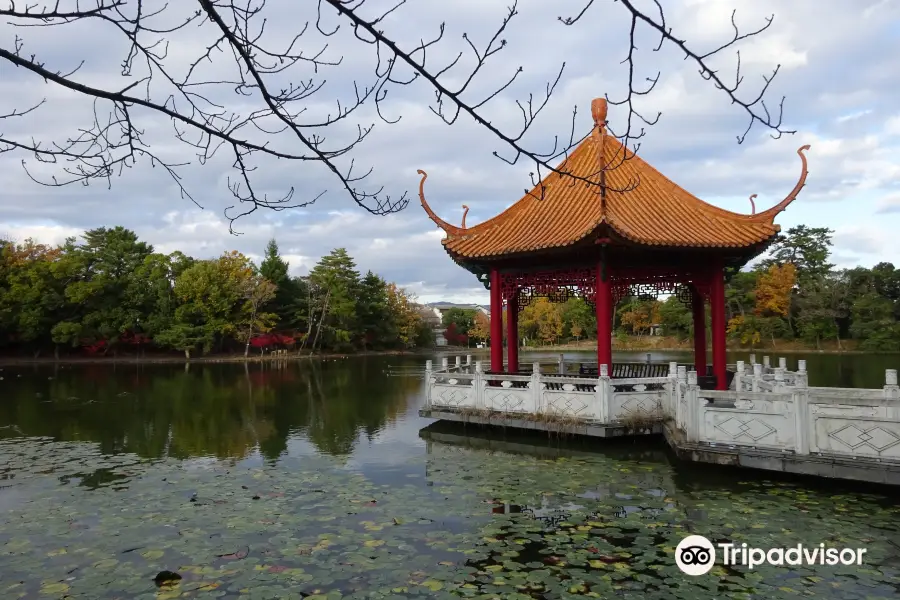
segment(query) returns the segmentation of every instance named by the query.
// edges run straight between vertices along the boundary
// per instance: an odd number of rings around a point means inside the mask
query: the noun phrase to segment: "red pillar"
[[[692,305],[694,332],[694,341],[695,369],[699,376],[707,376],[707,358],[706,354],[707,348],[706,322],[705,309],[705,300],[697,287],[692,287]]]
[[[507,371],[515,374],[518,370],[518,338],[517,334],[518,312],[518,295],[513,295],[507,302]]]
[[[611,375],[612,369],[611,330],[612,326],[612,291],[609,278],[605,273],[605,268],[602,263],[597,267],[595,304],[597,323],[597,341],[598,375],[600,369],[599,365],[607,364]]]
[[[502,317],[502,301],[500,277],[499,271],[495,268],[491,268],[490,275],[490,303],[491,307],[490,324],[490,353],[491,357],[490,370],[494,372],[503,372],[503,340]]]
[[[710,300],[712,332],[711,332],[713,352],[713,373],[716,379],[716,389],[721,390],[726,390],[726,333],[725,310],[724,275],[722,267],[714,268],[710,283]]]

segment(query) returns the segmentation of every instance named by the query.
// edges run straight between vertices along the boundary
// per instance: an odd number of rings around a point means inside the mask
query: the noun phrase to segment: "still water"
[[[426,357],[361,358],[246,365],[110,365],[2,369],[0,384],[0,598],[532,598],[782,598],[813,597],[870,600],[900,597],[900,499],[895,491],[829,482],[780,479],[745,471],[678,464],[658,440],[564,440],[437,425],[418,416],[423,382],[414,376],[388,376],[423,362]],[[674,563],[674,547],[689,533],[765,549],[798,545],[867,548],[863,565],[715,566],[709,574],[689,578]],[[811,385],[882,386],[883,372],[896,357],[808,357]]]

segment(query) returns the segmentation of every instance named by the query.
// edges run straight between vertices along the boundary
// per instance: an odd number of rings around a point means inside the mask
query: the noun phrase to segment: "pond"
[[[91,365],[2,369],[0,384],[0,598],[545,598],[796,598],[886,599],[900,596],[900,497],[890,490],[689,465],[675,461],[660,440],[638,439],[617,441],[558,439],[435,424],[418,416],[423,382],[413,375],[390,376],[423,363],[425,356],[356,358],[245,365]],[[690,533],[754,548],[806,546],[867,549],[861,565],[734,566],[718,563],[708,574],[689,578],[674,564],[675,547]],[[822,378],[833,377],[832,367],[822,367]]]

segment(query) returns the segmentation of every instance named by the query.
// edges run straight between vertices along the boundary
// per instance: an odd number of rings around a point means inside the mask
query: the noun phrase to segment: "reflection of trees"
[[[343,454],[351,452],[360,433],[370,437],[405,410],[410,395],[418,393],[420,381],[410,378],[386,377],[381,359],[352,359],[322,363],[291,361],[235,365],[194,365],[189,369],[159,365],[97,366],[34,370],[2,382],[4,400],[0,405],[0,427],[14,425],[27,436],[46,436],[62,440],[99,442],[102,452],[132,452],[145,457],[181,457],[206,456],[242,458],[258,448],[265,458],[276,459],[286,450],[290,435],[305,435],[322,453]]]

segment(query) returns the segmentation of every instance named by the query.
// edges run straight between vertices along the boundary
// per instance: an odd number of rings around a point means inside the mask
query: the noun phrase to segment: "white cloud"
[[[734,210],[749,211],[748,195],[756,193],[760,211],[778,201],[793,187],[800,170],[795,148],[810,143],[808,187],[780,220],[785,229],[799,223],[836,228],[834,251],[843,260],[900,262],[900,249],[892,234],[900,225],[900,90],[895,83],[900,5],[887,1],[813,1],[668,0],[667,23],[694,48],[704,52],[731,38],[732,9],[743,31],[761,24],[770,13],[777,16],[768,32],[740,43],[745,92],[751,96],[776,63],[783,66],[770,90],[769,109],[785,96],[785,124],[798,132],[775,141],[757,127],[740,146],[734,140],[746,128],[746,114],[723,93],[698,77],[695,66],[670,46],[654,54],[652,36],[642,35],[637,56],[637,80],[662,73],[657,89],[637,104],[648,115],[661,111],[663,116],[642,141],[641,154],[662,172],[701,197]],[[363,271],[370,269],[430,300],[487,301],[483,286],[446,256],[440,242],[442,235],[417,204],[418,169],[427,170],[426,199],[450,223],[460,223],[463,203],[471,207],[466,221],[473,225],[498,213],[522,196],[533,167],[525,162],[511,168],[491,155],[495,150],[509,157],[509,147],[464,116],[450,128],[427,109],[434,95],[424,84],[392,89],[387,111],[403,117],[397,125],[382,124],[368,104],[360,110],[359,123],[377,123],[372,135],[352,154],[360,170],[373,166],[372,186],[382,185],[395,197],[407,191],[410,206],[400,214],[377,218],[354,204],[331,175],[318,166],[285,161],[260,161],[254,174],[261,190],[276,196],[293,187],[300,201],[329,192],[310,208],[276,213],[259,211],[237,222],[241,236],[231,236],[222,211],[232,203],[226,184],[233,160],[224,153],[203,167],[191,156],[182,181],[205,210],[194,207],[163,172],[144,162],[113,179],[110,191],[102,181],[88,187],[48,188],[34,184],[21,169],[22,159],[44,176],[59,171],[20,153],[0,154],[0,235],[57,243],[90,227],[125,225],[162,251],[180,250],[205,258],[233,248],[257,257],[275,236],[294,273],[304,273],[331,248],[345,246]],[[577,13],[585,0],[522,0],[506,34],[507,46],[473,83],[472,100],[523,66],[519,79],[484,112],[493,125],[513,133],[521,116],[514,100],[540,93],[564,60],[567,66],[556,93],[525,140],[530,148],[551,148],[554,136],[567,136],[575,105],[578,136],[590,127],[590,100],[606,93],[619,99],[628,73],[623,64],[628,21],[620,3],[597,3],[576,26],[564,27],[555,17]],[[449,60],[467,47],[460,37],[465,30],[476,43],[488,40],[506,5],[475,0],[406,4],[383,24],[409,47],[446,21],[445,41],[429,54],[429,60]],[[0,122],[2,134],[66,137],[93,118],[93,104],[0,62],[0,115],[30,99],[48,98],[47,106],[27,117]],[[58,69],[84,57],[84,82],[120,81],[118,66],[124,46],[100,23],[26,32],[29,48]],[[310,116],[334,109],[333,99],[351,89],[352,82],[371,83],[373,58],[369,48],[344,31],[331,40],[330,52],[346,61],[329,75],[328,88],[306,107]],[[266,28],[277,39],[289,39],[305,18],[288,0],[269,0],[273,15]],[[143,116],[141,123],[155,150],[169,156],[185,156],[167,121]],[[181,70],[207,39],[189,32],[174,39],[168,54]],[[230,71],[227,55],[204,67],[214,76]],[[733,75],[736,56],[729,51],[714,66]],[[260,139],[297,149],[296,139],[258,134]],[[239,112],[250,110],[252,99],[226,97]],[[621,131],[623,111],[611,106],[610,124]],[[351,127],[328,133],[333,143],[355,130]],[[3,40],[22,33],[0,24]],[[388,0],[369,0],[373,10]]]

